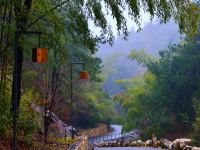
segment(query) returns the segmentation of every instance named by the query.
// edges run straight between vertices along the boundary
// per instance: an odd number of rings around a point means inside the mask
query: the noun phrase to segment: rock
[[[187,145],[191,143],[193,141],[191,139],[183,138],[179,138],[181,139],[177,139],[172,143],[185,143]]]
[[[137,140],[138,143],[143,143],[142,140]]]
[[[130,142],[126,141],[128,142],[124,142],[124,147],[128,147],[130,144]]]
[[[172,142],[166,139],[161,139],[161,144],[162,142],[161,147],[164,148],[169,148],[172,143]]]
[[[182,142],[183,143],[179,143],[179,147],[182,149],[184,149],[186,145],[186,143]]]
[[[184,146],[186,147],[182,150],[192,150],[192,146]]]
[[[136,141],[132,141],[130,144],[131,147],[133,147],[137,146],[137,142]]]
[[[164,147],[162,141],[158,140],[156,145],[154,146],[157,147]]]
[[[186,146],[187,145],[191,143],[192,142],[191,139],[181,138],[179,139],[177,139],[170,144],[169,149],[174,150],[184,149]]]
[[[143,141],[139,140],[137,142],[137,146],[140,147],[144,146],[144,145]]]
[[[200,150],[200,147],[192,147],[192,150]]]
[[[191,143],[191,140],[189,139],[184,138],[176,139],[176,140],[172,142],[168,140],[164,139],[159,140],[158,141],[156,137],[153,137],[152,140],[148,140],[144,142],[140,140],[135,141],[129,140],[118,139],[113,141],[106,141],[97,143],[97,146],[102,147],[160,147],[164,149],[177,150],[200,150],[200,148],[196,147],[192,147],[187,145]]]
[[[151,140],[147,140],[144,144],[145,147],[149,147],[153,146],[153,141]]]
[[[162,141],[160,141],[156,138],[158,137],[153,137],[152,140],[153,144],[151,145],[154,147],[159,147],[163,146],[163,145]]]
[[[152,138],[153,144],[156,148],[158,146],[156,146],[158,142],[157,137],[154,137]]]

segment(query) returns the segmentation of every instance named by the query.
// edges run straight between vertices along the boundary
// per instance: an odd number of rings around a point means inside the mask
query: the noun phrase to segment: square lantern
[[[80,79],[85,79],[86,81],[89,77],[89,75],[88,71],[81,71],[80,74]]]
[[[47,49],[45,48],[33,48],[32,51],[32,61],[35,62],[46,62],[47,60]]]

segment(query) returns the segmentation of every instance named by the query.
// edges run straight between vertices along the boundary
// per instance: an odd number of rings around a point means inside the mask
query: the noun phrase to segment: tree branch
[[[49,15],[47,14],[53,11],[59,7],[60,7],[66,3],[67,2],[71,0],[65,0],[65,1],[59,4],[48,11],[39,17],[34,21],[27,26],[26,29],[27,30],[29,28],[41,19],[47,15]]]

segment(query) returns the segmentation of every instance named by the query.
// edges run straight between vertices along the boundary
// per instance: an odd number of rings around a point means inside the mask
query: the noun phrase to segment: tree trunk
[[[13,84],[12,89],[13,87],[12,98],[12,103],[13,105],[14,97],[14,93],[16,92],[17,94],[17,107],[18,109],[20,104],[21,88],[21,76],[22,72],[23,56],[23,50],[22,45],[21,47],[19,42],[19,46],[16,47],[17,52],[18,50],[17,61],[15,61],[14,68],[13,80]],[[16,25],[16,29],[19,31],[24,31],[26,30],[25,26],[26,27],[28,19],[28,14],[31,8],[32,2],[32,0],[26,0],[24,1],[24,5],[23,9],[20,8],[22,8],[21,4],[21,0],[17,1],[16,0],[14,4],[15,6]],[[19,35],[16,40],[17,40],[22,36],[20,35]],[[17,89],[14,88],[14,85],[18,87]],[[18,41],[14,41],[16,42]],[[15,91],[16,89],[17,91]]]

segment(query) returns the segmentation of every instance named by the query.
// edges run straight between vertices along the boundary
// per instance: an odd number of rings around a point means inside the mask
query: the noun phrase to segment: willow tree
[[[1,17],[0,26],[0,51],[1,73],[1,85],[5,83],[9,58],[12,64],[12,55],[11,51],[7,51],[9,48],[12,49],[13,41],[13,37],[15,30],[21,30],[23,31],[39,29],[47,30],[51,32],[53,30],[59,33],[53,32],[55,34],[62,34],[62,30],[58,29],[64,27],[64,24],[60,25],[56,24],[56,21],[55,12],[64,18],[68,20],[69,28],[74,33],[74,37],[78,37],[83,44],[90,49],[90,53],[93,54],[97,51],[96,44],[101,41],[100,36],[95,38],[88,26],[91,19],[94,22],[95,26],[100,28],[103,35],[107,42],[112,43],[113,35],[109,21],[106,17],[106,14],[110,14],[116,21],[117,30],[119,34],[128,35],[126,19],[123,12],[127,9],[129,13],[130,18],[137,24],[140,30],[141,20],[141,12],[143,11],[150,14],[150,19],[156,17],[160,19],[161,23],[166,23],[172,16],[177,24],[178,24],[180,31],[189,35],[193,35],[196,31],[198,27],[199,14],[199,8],[195,2],[190,0],[101,0],[67,0],[60,2],[60,0],[48,0],[44,1],[36,0],[2,0],[0,3],[0,13]],[[19,72],[21,71],[23,60],[23,47],[20,43],[18,50],[20,54],[16,65],[19,65]],[[18,95],[18,100],[20,97],[20,84],[19,83]],[[21,81],[21,76],[20,73],[17,77],[19,82]],[[40,6],[40,9],[36,9]]]
[[[1,74],[0,88],[5,90],[5,86],[8,72],[8,64],[13,64],[13,51],[12,51],[14,43],[14,32],[17,30],[27,31],[28,30],[42,30],[45,34],[44,40],[51,49],[54,49],[55,53],[63,54],[61,50],[64,44],[59,39],[64,36],[68,41],[68,38],[63,31],[67,24],[68,29],[70,30],[74,38],[78,38],[78,40],[90,50],[90,55],[94,54],[97,50],[96,46],[98,42],[102,42],[101,36],[97,37],[94,36],[88,26],[90,20],[94,22],[95,26],[100,28],[103,36],[107,42],[112,43],[113,35],[109,21],[106,17],[107,12],[116,20],[117,29],[119,34],[123,34],[125,37],[128,35],[126,18],[124,16],[123,12],[127,9],[131,18],[138,26],[140,29],[141,21],[141,16],[142,10],[150,15],[150,19],[156,17],[160,19],[161,23],[166,23],[169,19],[173,17],[179,27],[180,31],[192,36],[197,30],[199,15],[199,9],[193,1],[189,0],[63,0],[62,2],[59,0],[0,0],[0,52]],[[21,73],[22,68],[24,48],[24,39],[19,44],[18,50],[20,54],[18,60],[15,64],[19,66],[18,68]],[[18,104],[19,106],[20,92],[21,74],[17,76],[19,87],[17,92]]]
[[[108,42],[112,42],[113,35],[109,21],[111,21],[106,18],[106,14],[110,14],[116,20],[116,24],[117,28],[119,34],[128,35],[127,26],[127,22],[123,12],[127,9],[130,17],[138,26],[140,30],[141,22],[141,13],[144,12],[150,14],[150,18],[151,20],[155,17],[159,18],[161,23],[166,23],[169,19],[173,17],[176,22],[179,26],[180,32],[185,33],[192,35],[197,31],[199,16],[199,8],[195,3],[190,0],[101,0],[103,1],[97,0],[77,0],[71,1],[67,0],[65,5],[60,8],[64,14],[68,16],[73,23],[77,24],[78,30],[80,35],[84,42],[91,50],[95,49],[95,46],[93,42],[93,36],[88,27],[88,21],[91,20],[93,21],[96,27],[100,27],[103,35],[105,35]]]

